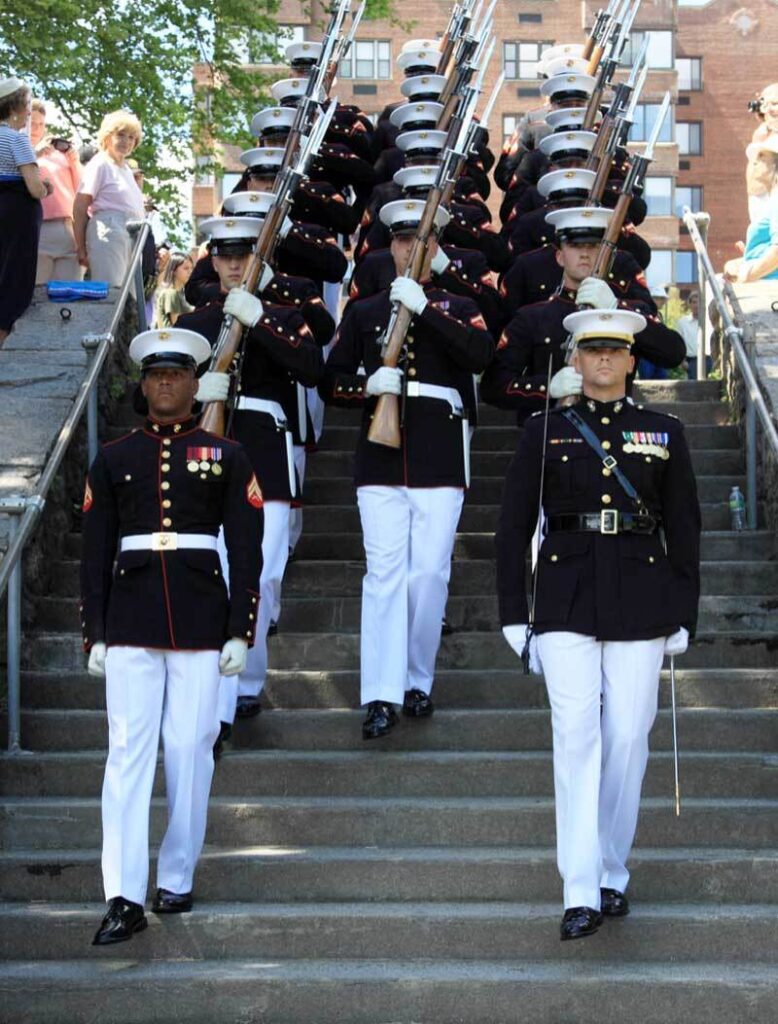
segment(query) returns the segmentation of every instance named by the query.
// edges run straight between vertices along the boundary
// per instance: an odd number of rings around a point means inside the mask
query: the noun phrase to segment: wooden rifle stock
[[[379,395],[368,432],[368,441],[397,449],[401,448],[400,412],[398,396],[384,393]],[[439,189],[433,188],[427,200],[415,240],[410,252],[406,276],[418,282],[422,272],[441,194]],[[403,305],[399,303],[392,318],[390,331],[384,342],[383,353],[383,366],[397,367],[405,339],[413,314]]]
[[[606,279],[610,271],[622,228],[627,217],[631,198],[631,192],[621,191],[605,234],[601,242],[591,275],[602,280]]]
[[[278,233],[286,213],[286,204],[281,203],[269,212],[263,223],[254,252],[245,272],[241,287],[251,294],[255,293],[260,281],[263,268],[270,261],[276,244]],[[209,368],[210,371],[224,373],[228,372],[242,342],[244,326],[233,316],[228,325],[225,320],[216,343]],[[225,402],[212,402],[205,405],[200,421],[201,428],[223,437],[226,425]]]
[[[604,47],[600,44],[595,44],[593,39],[589,37],[587,44],[591,41],[592,45],[590,52],[586,53],[586,46],[582,55],[584,59],[589,59],[589,62],[586,73],[591,76],[595,74],[598,68],[604,52]]]

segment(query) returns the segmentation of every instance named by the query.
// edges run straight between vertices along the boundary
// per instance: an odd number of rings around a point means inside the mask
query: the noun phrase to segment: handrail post
[[[708,311],[707,290],[707,282],[703,260],[701,254],[697,250],[697,272],[699,292],[699,310],[698,321],[700,325],[698,331],[698,342],[696,379],[699,381],[707,379],[707,341],[710,324]],[[705,212],[699,212],[693,216],[702,240],[703,245],[707,251],[708,230],[710,222],[710,215]]]
[[[98,451],[98,419],[97,386],[93,386],[89,392],[87,402],[87,425],[88,467],[92,465]],[[87,374],[93,365],[99,346],[105,336],[98,334],[87,334],[82,338],[81,343],[86,353],[87,361]]]
[[[138,333],[142,333],[148,329],[148,323],[146,314],[142,260],[142,248],[141,253],[135,265],[133,280],[137,313]],[[147,221],[132,221],[127,223],[127,230],[136,245],[140,232],[144,231],[144,239],[143,243],[145,247],[146,233],[151,230]]]
[[[9,578],[7,592],[7,656],[8,666],[7,670],[8,682],[8,753],[13,754],[21,753],[20,722],[20,666],[21,644],[21,583],[22,577],[21,558],[14,566]],[[9,550],[18,530],[18,521],[17,514],[10,514],[9,519]]]

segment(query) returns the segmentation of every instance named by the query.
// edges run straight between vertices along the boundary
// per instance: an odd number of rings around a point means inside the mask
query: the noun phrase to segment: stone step
[[[775,666],[775,648],[778,638],[775,633],[741,631],[734,633],[719,631],[712,634],[698,634],[683,659],[685,668],[771,668]],[[270,666],[275,669],[308,670],[327,666],[330,670],[358,668],[359,637],[352,633],[297,633],[295,644],[273,644],[270,655]],[[489,671],[502,668],[515,669],[515,655],[499,633],[456,632],[443,638],[437,660],[438,669],[458,668]],[[68,633],[29,633],[28,642],[22,653],[22,668],[36,671],[83,672],[86,660],[80,635]]]
[[[553,793],[551,751],[381,751],[379,758],[370,749],[321,751],[253,750],[228,746],[215,772],[212,789],[213,797],[354,797],[374,799],[416,797],[422,798],[551,797]],[[778,754],[696,751],[681,749],[681,783],[684,805],[687,798],[775,798],[778,775]],[[5,757],[0,774],[0,795],[14,797],[94,797],[101,789],[105,763],[104,750],[37,754],[33,766],[25,756]],[[651,754],[643,791],[644,797],[666,797],[673,790],[673,754],[667,750]],[[155,780],[155,795],[165,795],[161,757]]]
[[[703,561],[750,560],[769,560],[777,558],[775,534],[767,530],[734,532],[735,531],[703,531],[701,538],[701,556]],[[324,533],[308,533],[308,516],[312,510],[308,509],[304,514],[304,530],[295,551],[298,560],[359,560],[364,558],[362,535],[358,529],[353,531]],[[495,553],[493,528],[487,532],[471,533],[460,532],[455,536],[454,560],[493,558]],[[66,539],[64,557],[70,561],[79,559],[82,551],[82,537],[80,533],[70,533]]]
[[[554,844],[554,803],[552,797],[511,797],[448,798],[425,796],[415,798],[299,797],[212,797],[209,803],[206,843],[232,848],[253,847],[276,843],[291,847],[329,846],[339,843],[355,846],[391,846],[401,834],[404,846],[542,846]],[[643,799],[636,842],[647,836],[653,846],[747,846],[753,850],[771,848],[778,835],[778,800],[685,799],[682,820],[673,816],[670,795],[664,798]],[[100,797],[0,798],[0,845],[6,852],[30,847],[51,850],[98,847],[102,837]],[[156,798],[151,807],[151,843],[161,842],[168,818],[165,798]]]
[[[741,452],[736,449],[710,449],[702,451],[696,450],[692,452],[692,462],[695,473],[700,476],[735,475],[744,473],[744,460]],[[316,480],[341,477],[352,477],[354,470],[354,454],[350,451],[323,451],[318,453],[307,462],[305,484],[307,489]],[[498,477],[504,480],[512,457],[512,452],[494,452],[474,451],[471,460],[471,468],[473,479]]]
[[[373,1024],[379,1019],[430,1024],[515,1024],[519,1005],[523,1020],[548,1024],[570,1019],[570,1007],[575,1005],[579,1020],[596,1020],[602,1024],[622,1024],[624,1018],[647,1023],[680,1019],[686,1024],[710,1024],[711,1019],[766,1024],[773,1020],[778,986],[778,968],[770,964],[734,964],[695,962],[676,964],[623,963],[616,949],[612,960],[583,964],[571,953],[551,963],[526,964],[515,960],[392,960],[285,960],[252,956],[242,960],[168,961],[135,962],[128,951],[123,959],[109,954],[104,964],[98,957],[71,961],[49,961],[44,972],[36,960],[6,963],[0,971],[0,990],[10,1020],[28,1020],[27,1007],[36,1006],[35,1024],[61,1024],[62,1020],[84,1021],[83,1008],[102,1006],[98,1018],[104,1024],[140,1024],[161,1019],[156,1010],[174,1007],[176,1024],[210,1024],[214,1021],[261,1021],[265,1024]],[[615,931],[621,924],[607,923]]]
[[[356,633],[360,631],[361,613],[361,596],[329,596],[324,600],[320,597],[285,597],[282,605],[284,642],[289,642],[295,633],[316,631]],[[706,632],[723,629],[733,632],[771,629],[775,623],[776,597],[746,595],[738,597],[703,597],[700,602],[699,631]],[[495,631],[499,629],[497,596],[475,595],[470,597],[450,596],[446,609],[446,618],[453,628],[474,631]],[[74,599],[66,597],[41,598],[37,604],[37,627],[56,632],[70,632],[79,627],[78,609]]]
[[[687,442],[692,452],[709,449],[741,450],[741,440],[738,425],[726,424],[689,424],[685,426]],[[471,447],[473,452],[514,452],[519,434],[515,421],[509,415],[501,425],[478,426],[474,434]],[[329,421],[317,445],[317,451],[309,454],[309,465],[313,464],[318,452],[326,453],[339,451],[354,452],[360,428],[358,416],[354,415],[347,424],[331,425]],[[121,425],[105,427],[100,439],[106,442],[116,440],[138,425],[137,421],[126,421]]]
[[[367,949],[375,960],[398,958],[475,961],[504,958],[508,949],[512,959],[528,962],[560,961],[558,904],[499,902],[469,903],[340,903],[202,903],[194,913],[166,919],[148,913],[149,930],[131,946],[132,959],[140,963],[156,960],[187,961],[252,959],[260,948],[264,957],[284,961],[317,958],[338,960],[361,956]],[[702,959],[727,963],[769,962],[778,942],[778,917],[775,906],[652,903],[637,906],[632,921],[608,921],[594,942],[583,944],[576,958],[582,964],[610,957],[624,963],[698,962]],[[105,911],[102,903],[84,905],[11,903],[0,906],[0,960],[52,960],[83,958],[86,941]],[[100,959],[120,961],[128,957],[128,946],[100,949]]]
[[[283,587],[284,598],[303,597],[343,597],[360,595],[366,564],[361,560],[296,560],[287,565]],[[742,558],[738,560],[704,561],[701,566],[702,593],[712,596],[748,595],[755,597],[778,592],[778,561],[748,560]],[[450,597],[496,594],[496,570],[494,558],[453,560],[449,588]],[[59,562],[51,590],[52,596],[76,599],[79,593],[80,562],[74,560]]]
[[[261,848],[217,850],[206,847],[197,868],[196,891],[200,901],[275,902],[401,901],[406,903],[491,901],[560,902],[561,890],[554,849],[522,847],[317,847],[295,848],[274,844]],[[642,902],[746,904],[778,904],[778,849],[676,847],[660,849],[638,846],[630,857],[630,898],[636,906]],[[0,852],[0,901],[98,902],[103,900],[99,848],[53,851],[32,849]],[[154,885],[156,850],[153,851],[149,886]],[[674,816],[669,805],[665,815]],[[678,827],[682,835],[683,816]]]
[[[546,708],[548,704],[544,682],[541,677],[524,675],[517,659],[512,668],[483,670],[442,669],[435,674],[434,702],[439,709],[474,708]],[[727,707],[743,708],[778,708],[778,669],[682,669],[680,659],[676,670],[678,706],[704,708]],[[262,701],[268,708],[358,708],[360,704],[360,683],[358,670],[269,670]],[[105,682],[88,675],[84,667],[80,673],[40,672],[22,672],[22,701],[26,709],[105,709]],[[660,705],[669,706],[669,670],[664,670],[660,685]],[[272,639],[271,650],[280,641]]]
[[[312,504],[345,505],[356,503],[356,490],[351,476],[342,476],[323,479],[307,479],[305,483],[305,499]],[[697,476],[697,486],[699,501],[703,503],[720,503],[726,510],[728,498],[731,488],[737,485],[745,494],[746,483],[744,475]],[[496,505],[502,500],[503,477],[475,477],[467,494],[467,502],[474,505]],[[619,487],[614,482],[610,486]]]
[[[355,502],[344,505],[306,505],[304,512],[304,533],[307,537],[313,534],[326,534],[342,532],[358,532],[360,528],[359,514]],[[458,524],[460,532],[473,533],[494,532],[498,521],[499,505],[468,504],[466,501]],[[703,531],[730,531],[730,516],[727,503],[719,500],[713,502],[701,502],[701,512]],[[764,511],[761,503],[757,513],[760,524],[764,522]]]
[[[424,721],[403,719],[387,738],[371,742],[371,749],[378,751],[432,750],[485,750],[508,751],[550,749],[550,720],[547,710],[470,709],[441,711]],[[354,710],[269,709],[254,719],[243,720],[232,736],[234,748],[290,750],[364,750],[360,726],[365,713]],[[678,711],[678,729],[683,750],[753,751],[771,752],[775,747],[776,716],[773,710],[706,709],[686,708]],[[22,741],[28,750],[103,750],[107,744],[106,714],[98,710],[25,710],[22,715]],[[652,736],[652,749],[671,750],[671,712],[661,709]]]
[[[685,424],[725,425],[731,422],[729,407],[726,403],[714,400],[700,400],[694,396],[689,399],[662,401],[651,400],[646,403],[655,411],[676,416]],[[479,426],[506,426],[515,424],[515,414],[480,403],[478,415]],[[327,409],[325,416],[326,426],[340,426],[359,423],[362,411],[332,407]]]

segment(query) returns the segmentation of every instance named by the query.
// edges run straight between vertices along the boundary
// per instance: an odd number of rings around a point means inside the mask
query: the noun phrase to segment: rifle
[[[477,151],[477,147],[485,140],[488,132],[488,121],[503,84],[505,76],[504,72],[500,73],[480,120],[476,121],[474,117],[475,107],[491,54],[491,50],[482,68],[477,85],[473,90],[463,118],[464,122],[469,125],[466,134],[460,161],[453,169],[452,177],[445,186],[441,203],[447,210],[452,198],[457,181],[469,156]]]
[[[457,2],[453,7],[447,28],[441,41],[441,54],[437,68],[435,73],[444,75],[448,72],[449,64],[461,37],[465,35],[476,13],[476,0],[464,0],[464,2]],[[478,0],[479,7],[482,0]]]
[[[305,93],[298,102],[295,112],[295,118],[287,137],[284,155],[279,173],[274,184],[274,192],[280,183],[281,175],[294,161],[303,139],[308,132],[313,115],[319,108],[319,104],[325,95],[324,86],[336,44],[339,38],[345,16],[350,8],[351,0],[339,0],[338,5],[333,9],[329,25],[322,42],[322,49],[316,65],[308,78]]]
[[[438,100],[444,107],[437,126],[439,130],[446,130],[453,115],[462,92],[477,68],[488,41],[497,0],[493,0],[474,31],[462,37],[458,46],[454,65]]]
[[[588,103],[582,129],[590,130],[595,121],[603,93],[610,83],[617,68],[633,23],[638,11],[641,0],[624,0],[624,7],[619,15],[623,20],[619,22],[614,17],[609,24],[608,52],[607,56],[600,65],[596,83]]]
[[[617,202],[599,249],[591,276],[602,279],[606,278],[610,270],[623,224],[626,219],[629,205],[637,187],[643,184],[649,166],[653,159],[654,149],[659,138],[670,103],[670,93],[666,92],[663,99],[650,137],[642,154],[633,154],[629,171],[623,182]]]
[[[240,288],[254,294],[262,275],[263,270],[270,265],[280,229],[287,215],[295,191],[305,175],[309,162],[316,153],[327,131],[335,109],[337,101],[333,100],[327,109],[319,115],[298,156],[296,164],[283,169],[276,180],[274,200],[265,217],[251,259],[246,268]],[[244,326],[235,318],[227,313],[224,318],[212,355],[209,370],[219,372],[228,372],[243,339]],[[221,436],[225,433],[225,402],[212,402],[205,406],[200,422],[203,428]]]
[[[404,276],[418,281],[422,272],[437,214],[447,182],[452,178],[454,169],[465,158],[464,145],[469,127],[469,123],[464,123],[456,146],[445,150],[435,181],[427,196],[424,209],[410,253]],[[370,442],[397,449],[401,447],[401,427],[398,395],[382,394],[378,397],[368,435]],[[396,368],[413,313],[401,304],[396,303],[393,307],[382,345],[383,365]]]
[[[338,37],[334,52],[329,62],[322,85],[323,95],[328,96],[340,62],[345,59],[352,47],[356,33],[365,11],[367,0],[364,1],[353,16],[351,27],[346,35]]]
[[[610,0],[606,10],[600,8],[597,13],[590,33],[583,47],[582,58],[590,61],[590,65],[596,69],[602,56],[603,50],[602,44],[606,30],[616,11],[619,0]]]
[[[587,204],[595,205],[600,203],[610,174],[613,154],[621,143],[625,125],[628,133],[636,105],[642,91],[647,75],[647,66],[644,62],[649,39],[647,35],[638,60],[634,65],[627,81],[616,86],[612,103],[608,111],[604,116],[594,145],[585,166],[588,169],[596,169],[596,175],[591,187]]]

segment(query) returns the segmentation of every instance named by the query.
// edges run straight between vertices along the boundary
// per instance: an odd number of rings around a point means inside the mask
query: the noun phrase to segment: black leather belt
[[[604,509],[599,512],[583,514],[558,514],[549,516],[546,521],[546,533],[571,532],[595,532],[608,535],[630,532],[645,534],[654,534],[661,524],[661,520],[659,516],[624,513],[618,510]]]

